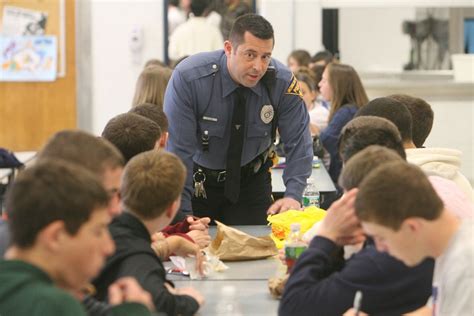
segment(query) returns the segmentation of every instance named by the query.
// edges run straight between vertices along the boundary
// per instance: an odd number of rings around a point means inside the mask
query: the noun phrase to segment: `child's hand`
[[[202,249],[206,247],[210,244],[211,240],[211,238],[207,231],[196,230],[192,230],[188,232],[187,235],[192,238],[195,243]]]
[[[155,307],[150,294],[142,288],[134,278],[128,277],[124,277],[119,279],[109,286],[108,291],[109,303],[112,305],[116,305],[121,304],[125,302],[136,302],[144,304],[150,311],[154,311]]]
[[[189,230],[192,231],[194,230],[207,231],[209,226],[210,220],[210,218],[208,217],[199,218],[190,216],[189,215],[186,219],[189,224]]]
[[[367,316],[369,315],[365,313],[358,311],[360,312],[355,312],[357,311],[353,308],[352,308],[348,310],[342,315],[345,316]]]
[[[196,270],[202,275],[204,275],[204,262],[205,258],[199,246],[196,244],[180,236],[169,236],[166,240],[168,243],[170,248],[170,252],[182,257],[196,257]]]

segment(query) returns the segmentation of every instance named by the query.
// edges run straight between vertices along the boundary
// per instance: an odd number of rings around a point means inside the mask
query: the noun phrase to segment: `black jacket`
[[[431,293],[434,264],[434,260],[430,259],[413,268],[409,268],[400,261],[385,253],[378,252],[370,240],[364,248],[354,255],[344,264],[339,247],[327,238],[315,236],[309,247],[301,256],[294,267],[286,286],[279,307],[279,315],[341,315],[352,306],[356,291],[361,290],[363,295],[361,307],[362,311],[371,315],[400,315],[417,309],[425,305]]]
[[[109,258],[100,274],[93,282],[97,290],[96,298],[102,301],[107,300],[107,290],[110,285],[120,277],[129,276],[136,278],[140,285],[151,294],[157,311],[164,312],[170,315],[194,315],[200,306],[192,297],[184,295],[173,295],[164,286],[165,282],[173,284],[166,280],[166,275],[164,267],[161,261],[151,248],[151,241],[149,233],[139,219],[132,215],[125,212],[113,220],[109,227],[116,246],[116,252]]]

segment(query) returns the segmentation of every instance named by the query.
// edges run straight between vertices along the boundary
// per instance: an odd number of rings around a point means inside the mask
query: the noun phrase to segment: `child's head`
[[[396,152],[385,147],[377,145],[371,145],[356,153],[345,163],[339,178],[339,185],[346,191],[359,187],[360,184],[367,175],[375,168],[385,163],[393,161],[404,161],[404,159]]]
[[[96,137],[86,132],[78,130],[65,130],[57,133],[48,140],[46,144],[38,154],[38,161],[45,159],[60,159],[77,164],[92,172],[100,178],[104,187],[109,194],[110,198],[109,211],[112,216],[119,214],[120,210],[120,200],[119,196],[120,180],[125,162],[123,156],[115,146],[105,139]]]
[[[145,103],[132,107],[129,111],[130,113],[134,113],[145,117],[157,123],[161,130],[162,134],[160,138],[160,148],[164,148],[166,145],[168,134],[168,120],[162,108],[150,103]]]
[[[295,50],[290,53],[287,60],[288,66],[293,73],[297,72],[300,67],[308,67],[311,60],[311,57],[309,53],[305,50]]]
[[[343,106],[349,104],[359,107],[363,107],[368,102],[368,98],[359,76],[353,67],[345,64],[329,63],[323,72],[322,79],[319,83],[320,93],[325,100],[331,102],[331,107],[329,117],[329,121],[331,121],[335,113]]]
[[[383,118],[372,116],[356,117],[345,125],[341,132],[339,139],[339,153],[343,162],[347,162],[353,155],[370,145],[378,145],[386,147],[395,151],[404,159],[406,159],[406,155],[399,131],[393,123]]]
[[[144,66],[144,69],[150,67],[157,66],[166,68],[168,66],[165,63],[158,59],[151,59],[147,60]]]
[[[307,68],[300,68],[295,74],[296,79],[298,80],[305,104],[308,110],[311,110],[313,106],[313,103],[317,96],[317,85],[310,70]]]
[[[373,116],[382,117],[392,122],[398,129],[401,135],[402,139],[404,143],[411,142],[412,140],[412,120],[411,115],[407,107],[402,103],[394,99],[385,97],[381,97],[372,100],[365,106],[358,110],[355,117],[364,116]]]
[[[144,103],[151,103],[163,108],[164,96],[165,91],[168,83],[171,77],[172,70],[168,68],[159,66],[149,66],[144,69],[137,80],[134,98],[133,99],[132,106]]]
[[[102,136],[116,146],[121,152],[127,162],[133,157],[142,152],[151,150],[159,147],[159,142],[161,135],[161,130],[158,124],[147,118],[134,113],[124,113],[112,118],[107,124],[102,132]]]
[[[330,52],[326,50],[324,51],[320,51],[316,53],[312,58],[311,56],[311,62],[310,60],[311,66],[319,65],[324,66],[325,66],[331,62],[335,61],[334,60],[334,55]]]
[[[161,221],[166,225],[173,219],[180,205],[180,198],[184,185],[186,170],[183,164],[179,158],[173,154],[163,151],[149,151],[140,154],[132,158],[126,166],[122,180],[121,194],[123,203],[125,210],[134,214],[142,220],[154,220],[161,217],[165,220]]]
[[[355,204],[356,212],[366,233],[373,237],[379,250],[388,252],[402,261],[409,266],[414,266],[421,262],[427,255],[425,248],[426,238],[423,228],[430,222],[439,218],[443,210],[443,203],[434,190],[426,176],[419,167],[400,161],[395,161],[383,164],[369,173],[360,185]]]
[[[6,199],[6,207],[9,211],[9,222],[12,245],[17,249],[15,256],[22,260],[35,259],[31,263],[41,265],[55,282],[65,288],[78,289],[82,287],[99,272],[106,259],[114,250],[114,245],[108,230],[108,224],[111,218],[107,210],[109,196],[96,175],[77,165],[59,160],[54,161],[43,159],[19,174],[8,191]]]
[[[426,139],[430,133],[433,125],[434,117],[434,113],[431,107],[427,102],[422,99],[402,94],[396,94],[387,96],[400,102],[406,106],[411,113],[412,121],[412,137],[414,145],[418,148],[422,148]]]

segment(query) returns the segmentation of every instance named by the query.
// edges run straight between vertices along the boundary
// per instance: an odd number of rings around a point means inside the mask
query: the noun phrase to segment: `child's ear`
[[[59,220],[53,222],[48,225],[37,234],[36,242],[41,244],[44,247],[53,252],[55,252],[60,249],[62,245],[63,239],[67,233],[64,222]]]
[[[164,132],[161,136],[159,140],[159,148],[165,148],[167,143],[168,137],[168,132]]]
[[[175,216],[178,210],[179,210],[180,204],[180,197],[178,197],[175,201],[171,203],[169,207],[167,208],[165,212],[166,212],[166,216],[172,220]]]

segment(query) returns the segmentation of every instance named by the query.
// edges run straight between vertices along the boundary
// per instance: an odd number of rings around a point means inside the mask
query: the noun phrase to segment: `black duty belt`
[[[271,156],[273,153],[273,148],[270,148],[258,156],[247,164],[241,167],[241,175],[242,181],[249,177],[256,174],[262,170],[267,169],[271,167],[273,162],[272,161]],[[210,169],[200,166],[196,164],[196,169],[201,169],[204,174],[206,175],[206,179],[214,182],[221,183],[225,182],[226,178],[226,170],[218,170]]]

